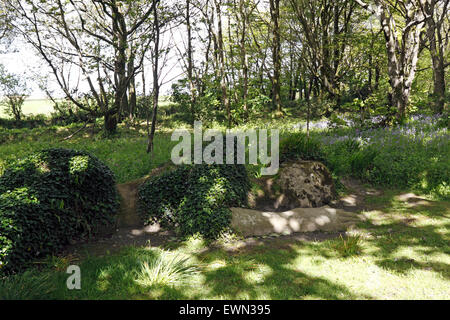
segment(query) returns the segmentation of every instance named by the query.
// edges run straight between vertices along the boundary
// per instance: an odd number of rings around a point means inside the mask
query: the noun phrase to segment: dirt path
[[[367,196],[378,196],[383,194],[382,190],[377,189],[370,187],[365,186],[357,180],[349,178],[346,178],[341,181],[345,187],[348,191],[348,194],[333,202],[330,206],[352,212],[358,212],[371,209],[366,203],[365,200]]]
[[[158,225],[143,227],[138,222],[129,220],[131,222],[126,226],[117,228],[102,236],[85,242],[68,246],[64,251],[64,255],[68,254],[80,257],[89,255],[100,256],[118,251],[122,248],[128,246],[147,246],[156,247],[164,245],[171,241],[178,240],[173,232],[162,230]],[[382,195],[382,191],[372,188],[366,187],[357,180],[347,179],[342,182],[348,191],[347,195],[333,202],[330,206],[352,212],[358,212],[369,209],[365,201],[366,196]],[[233,251],[233,247],[238,248],[243,246],[247,247],[251,247],[265,243],[269,243],[275,245],[285,243],[287,239],[291,239],[295,242],[300,241],[323,241],[338,237],[344,234],[343,232],[312,232],[308,233],[298,233],[287,236],[283,236],[279,235],[256,237],[236,241],[236,246],[231,246],[231,251]],[[135,205],[129,205],[134,208]]]

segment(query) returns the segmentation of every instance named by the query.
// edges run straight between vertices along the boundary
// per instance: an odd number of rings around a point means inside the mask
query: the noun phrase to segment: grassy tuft
[[[148,287],[155,285],[170,285],[182,282],[184,280],[197,273],[198,267],[190,263],[190,258],[183,254],[177,253],[173,253],[163,250],[158,257],[152,260],[148,260],[141,262],[141,268],[136,280],[141,286]]]

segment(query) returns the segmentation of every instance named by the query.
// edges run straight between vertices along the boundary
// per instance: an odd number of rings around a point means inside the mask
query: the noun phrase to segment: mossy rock
[[[249,194],[249,200],[250,208],[278,212],[295,208],[309,208],[320,207],[329,204],[335,197],[335,189],[332,177],[330,172],[326,166],[320,162],[314,161],[306,161],[299,160],[295,161],[289,161],[282,164],[278,174],[274,177],[263,177],[252,181],[254,186]]]

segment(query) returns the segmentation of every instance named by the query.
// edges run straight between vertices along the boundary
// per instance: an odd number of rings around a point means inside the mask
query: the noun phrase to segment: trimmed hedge
[[[90,236],[98,232],[100,228],[111,224],[118,207],[118,196],[115,186],[115,180],[112,171],[96,158],[85,152],[63,149],[49,149],[34,154],[10,166],[0,178],[0,273],[9,273],[23,270],[33,259],[57,252],[68,242]]]
[[[152,178],[145,182],[139,190],[138,212],[145,224],[149,224],[158,222],[165,226],[175,227],[176,231],[183,236],[199,234],[205,238],[214,239],[229,228],[231,220],[231,211],[229,207],[246,205],[247,195],[250,188],[250,184],[245,165],[212,165],[202,164],[200,165],[181,165],[174,170]]]

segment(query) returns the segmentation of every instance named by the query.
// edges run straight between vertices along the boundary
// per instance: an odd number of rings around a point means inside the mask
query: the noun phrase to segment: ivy
[[[200,165],[182,165],[173,170],[152,178],[145,182],[140,188],[139,192],[138,211],[145,224],[149,224],[158,222],[167,227],[173,227],[182,236],[194,235],[198,234],[209,239],[214,239],[229,228],[231,220],[231,212],[230,207],[246,205],[247,194],[250,189],[250,184],[245,167],[241,165],[212,165],[202,164]]]
[[[0,178],[0,273],[8,273],[22,270],[36,258],[55,253],[70,241],[90,236],[98,232],[100,228],[111,224],[118,207],[118,196],[115,186],[115,179],[111,170],[96,158],[85,152],[63,149],[49,149],[37,153],[15,163],[8,168]]]

